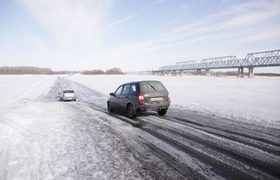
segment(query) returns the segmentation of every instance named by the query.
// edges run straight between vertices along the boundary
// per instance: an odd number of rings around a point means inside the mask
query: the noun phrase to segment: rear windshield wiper
[[[156,91],[157,91],[155,87],[149,83],[146,84],[148,84]]]

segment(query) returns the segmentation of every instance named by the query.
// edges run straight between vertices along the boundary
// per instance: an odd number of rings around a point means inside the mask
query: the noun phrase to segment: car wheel
[[[167,109],[162,109],[158,111],[158,113],[160,116],[164,116],[167,112]]]
[[[108,113],[109,111],[110,113],[114,111],[109,101],[107,104]]]
[[[127,108],[127,112],[129,117],[131,118],[135,118],[136,116],[136,112],[134,106],[131,104],[129,104]]]

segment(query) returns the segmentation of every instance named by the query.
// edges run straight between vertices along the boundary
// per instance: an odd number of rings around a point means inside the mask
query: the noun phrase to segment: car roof
[[[147,82],[161,82],[157,80],[141,80],[139,81],[135,81],[124,83],[122,85],[134,83]]]

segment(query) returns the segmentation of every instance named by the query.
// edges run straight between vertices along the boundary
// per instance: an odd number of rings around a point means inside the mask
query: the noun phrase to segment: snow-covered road
[[[106,108],[106,98],[102,93],[70,80],[67,76],[56,80],[50,79],[31,86],[33,88],[25,88],[25,97],[20,94],[15,94],[7,99],[6,103],[0,106],[0,179],[278,179],[280,175],[280,130],[246,122],[232,121],[228,119],[177,108],[170,108],[166,117],[160,117],[153,112],[140,115],[134,122],[127,118],[125,113],[108,114]],[[58,91],[63,88],[74,89],[77,93],[77,102],[59,102],[56,96]],[[46,85],[42,95],[35,95],[40,99],[32,98],[28,93],[32,94],[35,88],[42,88],[42,84],[50,82],[55,82],[48,90]]]

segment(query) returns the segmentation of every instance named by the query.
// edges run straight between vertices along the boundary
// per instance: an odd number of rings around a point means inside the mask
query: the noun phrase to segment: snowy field
[[[187,162],[205,177],[211,179],[224,179],[211,171],[211,167],[187,156],[186,154],[182,155],[178,150],[165,144],[149,134],[126,123],[117,119],[101,110],[95,110],[99,106],[105,109],[108,94],[113,91],[122,83],[139,80],[150,79],[162,81],[169,91],[172,105],[170,109],[189,112],[189,110],[204,114],[226,117],[234,121],[242,121],[252,123],[266,127],[272,127],[280,129],[280,78],[273,78],[257,77],[253,79],[246,78],[242,79],[231,77],[198,77],[190,76],[178,77],[142,75],[129,75],[109,76],[105,75],[95,76],[86,76],[77,74],[70,76],[57,76],[45,75],[0,76],[0,179],[133,179],[157,179],[152,171],[156,172],[159,177],[164,177],[168,179],[179,177],[174,171],[136,142],[137,138],[141,136],[146,141],[161,143],[157,146],[171,153],[173,157],[190,158]],[[71,86],[77,93],[77,102],[61,103],[56,97],[57,91],[63,88],[67,88]],[[153,168],[149,169],[141,164],[137,153],[147,156],[150,163],[154,163]],[[139,151],[131,154],[132,149]]]
[[[92,76],[75,75],[68,78],[80,83],[100,92],[106,96],[111,92],[112,92],[122,83],[140,80],[160,80],[167,88],[170,94],[171,102],[171,108],[175,108],[186,109],[228,118],[233,120],[244,121],[266,126],[271,126],[280,128],[280,78],[262,77],[256,77],[252,79],[247,78],[225,77],[186,76],[178,77],[169,76],[133,75],[107,76],[102,75]]]
[[[256,77],[252,79],[246,78],[224,77],[186,76],[179,77],[165,76],[139,75],[120,75],[116,76],[100,75],[91,76],[79,75],[68,76],[69,79],[91,88],[101,93],[106,99],[109,93],[114,91],[122,83],[140,80],[160,80],[167,88],[170,94],[171,100],[171,108],[175,108],[186,109],[228,118],[234,120],[250,122],[265,126],[271,126],[280,128],[280,90],[280,78],[264,77]],[[16,76],[2,76],[0,78],[0,97],[2,104],[14,102],[35,100],[39,98],[45,93],[47,93],[56,80],[58,76],[39,75],[37,76],[30,75]]]

